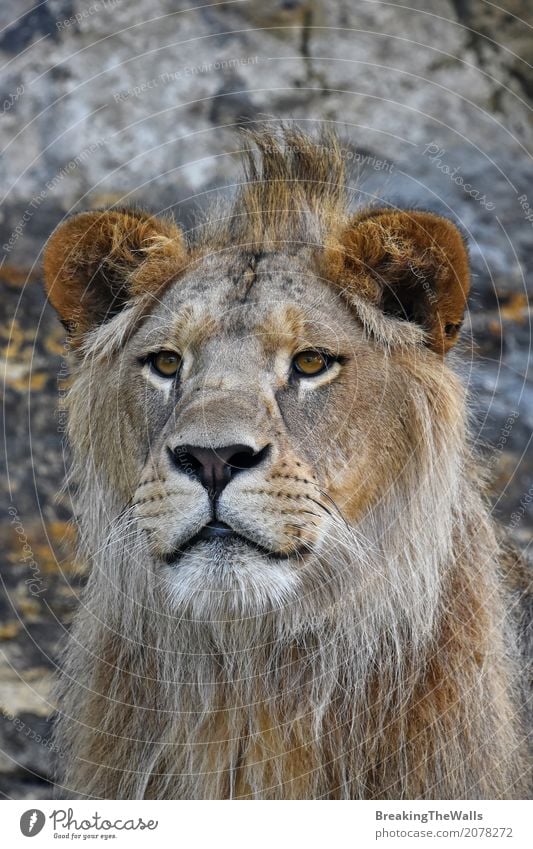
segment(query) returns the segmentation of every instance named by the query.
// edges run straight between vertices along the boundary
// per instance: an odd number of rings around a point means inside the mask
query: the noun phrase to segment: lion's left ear
[[[115,316],[135,297],[141,295],[157,294],[178,272],[186,260],[186,248],[181,232],[172,220],[159,218],[141,210],[129,209],[112,209],[81,213],[73,216],[59,226],[51,236],[45,248],[43,264],[46,290],[50,301],[58,313],[72,340],[78,343],[85,333]]]
[[[429,212],[415,211],[393,211],[378,209],[358,215],[352,220],[341,238],[346,273],[351,285],[383,311],[388,316],[416,323],[425,331],[429,348],[444,355],[455,343],[461,327],[470,286],[468,258],[466,246],[457,227],[447,219]]]

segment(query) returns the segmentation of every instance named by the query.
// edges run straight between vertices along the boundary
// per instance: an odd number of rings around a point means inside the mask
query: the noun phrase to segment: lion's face
[[[116,360],[109,362],[94,391],[108,392],[107,409],[116,411],[123,464],[134,462],[138,472],[134,493],[125,493],[147,538],[153,560],[176,600],[193,591],[211,597],[217,592],[251,593],[254,600],[279,604],[303,589],[310,568],[318,581],[316,560],[342,546],[341,515],[352,522],[376,493],[378,480],[386,481],[390,452],[383,451],[383,434],[395,432],[393,395],[398,396],[399,369],[392,392],[394,368],[380,349],[365,339],[360,324],[333,286],[313,272],[306,251],[296,257],[273,253],[256,259],[240,252],[221,261],[205,260],[171,287]]]
[[[214,237],[187,244],[175,224],[137,211],[114,210],[75,215],[52,235],[44,257],[48,294],[68,329],[78,353],[78,367],[71,396],[70,435],[82,488],[81,509],[85,535],[96,553],[120,542],[128,555],[182,614],[211,620],[251,615],[322,595],[306,609],[316,612],[355,587],[367,597],[383,598],[389,586],[404,586],[394,562],[380,555],[382,539],[400,530],[401,504],[415,497],[422,454],[435,449],[436,429],[443,445],[458,413],[447,387],[453,379],[442,358],[457,338],[468,291],[468,265],[462,238],[452,223],[430,213],[372,210],[349,217],[342,207],[342,173],[324,171],[324,152],[300,140],[296,153],[264,150],[265,179],[252,181],[238,200],[227,228]]]

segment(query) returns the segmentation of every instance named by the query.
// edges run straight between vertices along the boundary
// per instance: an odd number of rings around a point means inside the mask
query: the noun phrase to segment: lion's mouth
[[[283,559],[289,559],[295,556],[302,556],[306,553],[302,547],[289,552],[277,551],[266,547],[254,540],[239,533],[226,523],[216,520],[208,523],[201,530],[179,547],[163,556],[164,561],[170,565],[176,565],[186,552],[202,542],[217,542],[223,545],[233,543],[240,543],[253,548],[261,554],[270,558]]]
[[[212,521],[203,527],[200,532],[193,537],[193,540],[227,539],[233,537],[239,537],[240,535],[232,528],[224,522]]]

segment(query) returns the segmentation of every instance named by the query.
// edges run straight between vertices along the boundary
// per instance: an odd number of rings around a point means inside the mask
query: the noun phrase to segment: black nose
[[[253,468],[259,464],[266,456],[269,445],[256,452],[249,446],[240,444],[215,448],[208,448],[190,445],[177,446],[172,452],[175,463],[179,470],[200,481],[207,490],[212,498],[216,498],[235,475],[245,470]]]

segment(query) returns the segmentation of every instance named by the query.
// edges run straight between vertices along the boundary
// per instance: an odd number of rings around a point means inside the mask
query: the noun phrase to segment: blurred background
[[[50,798],[52,762],[49,689],[58,651],[65,641],[83,574],[73,555],[75,538],[69,494],[58,495],[66,466],[64,395],[68,386],[68,363],[62,328],[45,301],[41,280],[41,251],[46,238],[61,219],[72,211],[120,203],[142,204],[157,212],[171,210],[185,228],[216,194],[230,192],[239,175],[240,125],[263,119],[295,120],[312,132],[327,124],[339,132],[363,202],[378,196],[406,206],[414,203],[455,216],[468,236],[473,272],[473,289],[462,348],[462,371],[470,392],[474,438],[486,457],[494,511],[520,548],[527,550],[533,526],[532,427],[530,269],[533,259],[532,103],[533,97],[533,4],[528,0],[503,0],[499,7],[484,0],[388,0],[238,0],[216,3],[182,0],[50,0],[33,5],[29,0],[3,0],[0,12],[0,171],[1,175],[0,250],[2,389],[5,415],[0,592],[0,795],[9,798]]]

